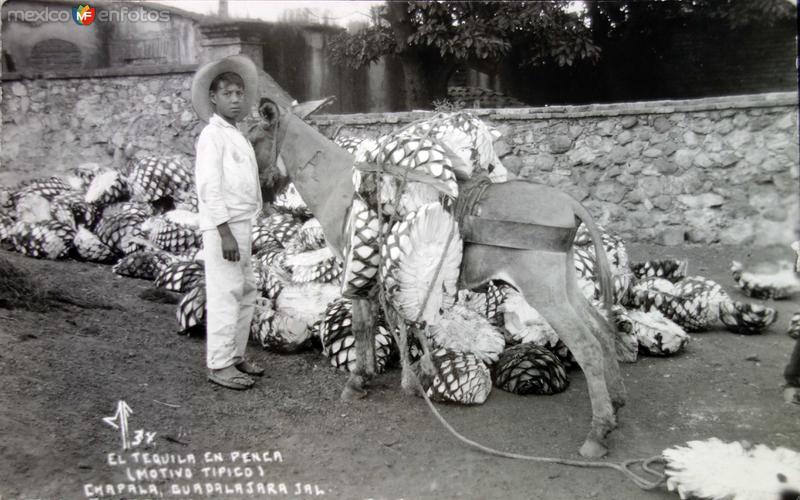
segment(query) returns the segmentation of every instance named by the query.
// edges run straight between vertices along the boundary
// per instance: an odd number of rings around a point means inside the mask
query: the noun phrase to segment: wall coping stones
[[[518,120],[599,117],[652,114],[667,114],[738,109],[798,106],[798,94],[793,92],[775,92],[777,93],[753,94],[681,100],[668,100],[582,105],[564,105],[524,108],[497,108],[469,109],[473,114],[492,120]],[[322,114],[311,117],[310,122],[319,126],[338,124],[351,125],[367,125],[385,123],[403,123],[433,116],[436,112],[415,110],[410,112],[355,114]]]
[[[133,76],[150,76],[194,73],[200,65],[197,64],[162,64],[158,65],[127,66],[123,67],[67,70],[43,70],[39,71],[29,70],[18,72],[10,72],[2,74],[2,81],[11,81],[41,79],[51,80],[56,79],[75,79],[120,77]]]

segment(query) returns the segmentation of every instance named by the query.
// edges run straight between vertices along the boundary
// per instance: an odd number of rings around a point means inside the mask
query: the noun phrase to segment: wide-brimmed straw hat
[[[210,100],[209,94],[211,83],[218,75],[227,72],[234,72],[241,76],[245,84],[243,101],[236,119],[240,120],[247,116],[256,102],[258,94],[258,71],[252,60],[243,55],[235,55],[208,63],[199,68],[193,77],[191,92],[192,104],[197,114],[202,121],[207,122],[214,112],[214,108]]]

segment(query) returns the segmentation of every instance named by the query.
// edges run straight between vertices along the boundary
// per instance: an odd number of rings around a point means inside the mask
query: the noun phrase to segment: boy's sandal
[[[238,370],[249,375],[258,376],[263,376],[265,372],[263,368],[256,364],[250,361],[245,360],[236,365],[235,365]]]
[[[208,380],[221,386],[236,390],[243,390],[251,388],[254,384],[254,380],[250,377],[241,373],[227,376],[215,371],[208,371]]]

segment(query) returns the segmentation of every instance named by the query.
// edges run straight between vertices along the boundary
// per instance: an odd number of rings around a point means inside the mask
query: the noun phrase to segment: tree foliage
[[[587,0],[586,3],[595,39],[599,37],[617,38],[635,34],[649,34],[672,22],[693,22],[720,25],[732,30],[755,24],[770,26],[777,22],[793,19],[796,14],[796,7],[786,0],[685,0],[617,1]]]
[[[391,2],[373,11],[373,21],[370,26],[356,33],[342,33],[330,42],[328,49],[334,62],[354,68],[365,66],[388,54],[396,55],[403,66],[407,107],[428,107],[433,99],[445,97],[447,81],[458,67],[471,67],[490,73],[510,61],[520,65],[534,65],[552,61],[560,65],[570,65],[578,59],[596,60],[600,54],[582,12],[573,8],[568,0],[555,0],[547,2],[534,1],[508,2],[471,1],[467,2],[423,1]]]
[[[334,63],[356,69],[377,61],[381,57],[395,52],[396,46],[393,34],[388,26],[380,25],[373,25],[365,28],[356,35],[352,35],[346,32],[342,32],[332,39],[327,47]]]
[[[371,26],[359,33],[341,33],[328,47],[335,62],[357,68],[375,61],[383,55],[434,49],[444,61],[471,63],[482,61],[498,61],[510,55],[513,48],[524,52],[523,64],[537,64],[547,59],[551,59],[561,65],[570,64],[576,59],[596,59],[600,54],[591,39],[591,34],[579,11],[569,9],[570,1],[561,0],[549,2],[443,2],[417,1],[403,2],[405,9],[403,19],[392,18],[384,6],[379,12],[379,16]],[[411,28],[409,35],[398,39],[399,24],[407,23]]]
[[[571,66],[577,62],[596,62],[601,58],[604,45],[611,40],[639,43],[661,30],[670,20],[721,23],[734,29],[756,22],[770,23],[796,15],[796,7],[786,0],[587,0],[583,2],[551,0],[501,2],[479,1],[393,1],[374,9],[371,25],[356,33],[341,33],[327,47],[334,62],[357,69],[390,54],[397,56],[403,65],[408,107],[427,106],[436,98],[445,97],[447,81],[457,67],[469,67],[491,74],[502,66],[531,67],[546,65]]]

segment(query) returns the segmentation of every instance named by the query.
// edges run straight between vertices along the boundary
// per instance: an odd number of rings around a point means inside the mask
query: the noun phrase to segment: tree
[[[647,98],[672,96],[663,92],[675,92],[675,87],[658,87],[663,82],[658,78],[664,68],[675,64],[675,48],[671,43],[682,36],[700,41],[706,34],[707,46],[697,45],[684,63],[694,60],[701,63],[723,43],[731,60],[743,46],[739,41],[749,39],[748,32],[770,29],[778,24],[782,24],[781,30],[794,21],[797,8],[786,0],[674,0],[625,1],[585,0],[585,6],[592,32],[593,41],[601,50],[603,60],[592,74],[591,84],[603,87],[597,94],[605,96]],[[663,60],[667,66],[661,66]]]
[[[571,65],[577,59],[597,60],[600,51],[593,42],[584,11],[573,7],[568,0],[555,0],[550,2],[438,2],[423,1],[393,2],[374,10],[371,25],[358,33],[342,33],[331,41],[329,50],[334,62],[356,68],[367,65],[386,55],[393,54],[399,58],[403,68],[407,108],[429,108],[434,99],[446,97],[447,82],[458,67],[468,67],[494,74],[502,64],[534,65],[551,62],[561,65]]]
[[[447,81],[458,67],[467,67],[492,74],[503,68],[533,68],[544,65],[571,66],[577,62],[597,62],[608,45],[638,45],[657,42],[660,30],[668,29],[672,22],[708,22],[734,29],[758,22],[768,24],[795,16],[796,7],[786,0],[588,0],[581,2],[554,0],[548,1],[496,2],[391,1],[373,12],[371,25],[356,33],[342,33],[332,40],[329,49],[334,62],[356,68],[367,65],[386,55],[394,54],[403,65],[407,108],[426,108],[434,99],[446,97]]]
[[[722,24],[728,29],[735,29],[755,24],[770,26],[777,22],[794,19],[796,12],[796,4],[791,0],[672,0],[628,1],[585,0],[589,20],[595,41],[638,35],[646,35],[674,21]]]

